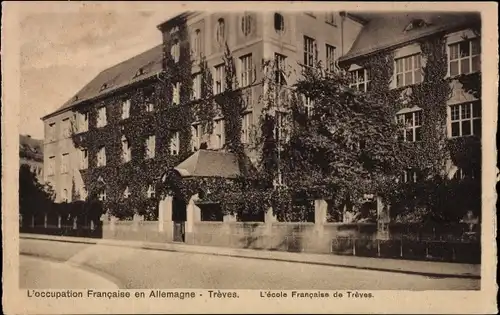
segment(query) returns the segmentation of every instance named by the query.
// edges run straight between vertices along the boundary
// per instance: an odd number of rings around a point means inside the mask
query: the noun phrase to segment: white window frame
[[[179,155],[180,147],[180,135],[178,131],[176,131],[170,140],[170,155]]]
[[[106,151],[105,146],[101,146],[103,147],[100,147],[97,153],[97,167],[101,167],[106,166]]]
[[[458,76],[462,74],[468,74],[477,72],[481,71],[481,42],[480,37],[475,37],[469,39],[449,44],[448,47],[448,76],[453,77]],[[468,43],[469,56],[460,56],[460,45],[464,43]],[[457,66],[458,72],[457,74],[451,74],[451,62],[457,62]],[[462,69],[462,61],[468,60],[469,72],[465,73]],[[479,69],[474,70],[472,69],[473,65],[473,58],[479,58]],[[473,54],[473,42],[477,42],[478,52],[475,54]],[[457,52],[457,57],[452,59],[452,51],[456,46]]]
[[[174,83],[176,84],[172,84],[172,103],[175,105],[179,105],[180,103],[180,95],[181,83],[179,82]]]
[[[302,95],[302,99],[304,107],[305,112],[307,116],[307,117],[311,117],[313,113],[314,107],[314,100],[313,100],[309,97],[305,95]]]
[[[192,99],[193,100],[197,100],[201,98],[201,95],[202,77],[201,73],[195,73],[193,77]]]
[[[78,131],[80,132],[84,132],[88,131],[88,112],[84,112],[86,113],[79,113],[77,114],[78,124]]]
[[[403,137],[402,142],[416,142],[421,140],[417,140],[417,129],[420,133],[420,137],[422,136],[421,132],[423,116],[423,112],[420,108],[419,110],[413,110],[409,112],[398,114],[396,116],[396,120],[398,124],[404,124],[401,130]],[[407,115],[411,115],[411,120],[409,125],[406,119]],[[420,122],[417,124],[417,120]]]
[[[50,156],[48,161],[47,174],[49,176],[53,176],[55,173],[55,156]]]
[[[471,136],[480,136],[482,133],[481,127],[482,129],[481,105],[481,101],[472,101],[474,102],[469,102],[457,104],[449,105],[449,109],[448,130],[449,130],[448,134],[449,138],[455,138]],[[466,135],[463,134],[463,126],[464,122],[470,122],[470,134]],[[458,123],[459,127],[459,135],[453,135],[452,129],[453,123]],[[475,130],[474,125],[474,121],[479,121],[479,131]],[[475,107],[479,107],[479,116],[475,116],[475,112]],[[458,107],[458,113],[453,111]],[[467,118],[467,113],[470,115]],[[454,114],[457,113],[458,117]]]
[[[171,47],[171,53],[170,51],[173,60],[174,60],[175,63],[179,62],[180,58],[180,44],[179,40],[174,40]]]
[[[423,81],[422,58],[421,53],[419,53],[398,58],[394,60],[394,72],[395,84],[396,88],[402,87],[406,86],[420,83]],[[410,82],[407,82],[407,74],[411,74],[411,78]],[[401,82],[400,84],[397,77],[401,76]]]
[[[71,123],[69,118],[66,118],[62,120],[61,127],[62,139],[67,138],[71,136]]]
[[[253,125],[253,112],[248,112],[244,114],[243,113],[242,122],[242,127],[241,142],[244,144],[249,144],[251,139],[250,138],[250,134],[251,128]]]
[[[252,32],[253,22],[253,18],[250,14],[245,12],[242,16],[241,19],[241,31],[244,36],[249,36]]]
[[[336,12],[327,12],[325,15],[325,22],[331,25],[336,26],[337,26]]]
[[[98,197],[98,199],[101,201],[106,201],[107,198],[106,193],[106,189],[104,188],[99,192]]]
[[[219,64],[214,67],[215,74],[214,75],[214,95],[216,95],[224,92],[225,90],[225,65],[223,64]]]
[[[123,197],[124,199],[128,199],[131,195],[131,193],[129,187],[130,186],[126,186],[126,187],[123,192]]]
[[[287,64],[287,56],[283,55],[284,54],[275,53],[274,59],[275,61],[275,80],[274,80],[277,85],[287,85],[285,75]],[[284,80],[286,82],[281,82]]]
[[[56,139],[56,123],[54,122],[49,124],[48,125],[48,137],[49,141],[55,141]]]
[[[360,91],[360,87],[360,86],[364,85],[364,90],[361,90],[363,92],[367,92],[368,90],[368,85],[370,81],[368,70],[365,68],[361,68],[359,69],[351,70],[350,72],[351,78],[351,82],[349,86],[349,87],[354,89]],[[361,71],[363,72],[363,76],[359,75]]]
[[[147,198],[152,199],[150,198],[155,198],[156,196],[156,192],[152,184],[150,184],[148,185],[147,194]]]
[[[223,45],[224,44],[226,39],[225,28],[225,21],[223,18],[219,18],[217,21],[216,28],[216,40],[219,45]]]
[[[337,54],[337,50],[335,46],[329,44],[325,44],[326,58],[326,67],[328,71],[332,72],[336,72],[336,64]]]
[[[201,144],[201,140],[203,135],[202,132],[202,125],[200,124],[195,124],[197,125],[192,125],[192,149],[193,152],[199,149]]]
[[[216,147],[220,149],[223,148],[223,147],[225,143],[225,122],[223,119],[219,119],[214,121],[215,126],[214,131],[217,141]]]
[[[401,177],[403,183],[406,183],[411,182],[415,183],[417,182],[419,178],[417,170],[409,169],[407,170],[403,170]]]
[[[96,127],[99,128],[105,127],[107,124],[107,117],[106,106],[102,106],[98,108],[97,122]]]
[[[80,170],[87,169],[88,167],[88,150],[86,149],[80,149],[79,153],[80,161],[79,166]]]
[[[69,157],[69,153],[63,153],[61,156],[61,168],[60,170],[61,174],[65,174],[69,172],[69,162],[70,164]]]
[[[130,117],[131,100],[129,99],[127,99],[122,102],[122,117],[121,115],[122,120],[127,119]]]
[[[122,151],[122,162],[125,163],[129,162],[131,159],[131,148],[129,140],[124,136],[123,135],[121,139]]]
[[[151,159],[155,158],[156,144],[156,139],[155,135],[149,135],[146,139],[146,159]]]
[[[304,65],[310,67],[314,66],[317,61],[317,44],[316,39],[305,35],[303,37],[303,61]]]
[[[246,87],[252,84],[253,78],[253,57],[251,53],[240,57],[240,67],[241,71],[240,80],[240,86],[242,87]]]

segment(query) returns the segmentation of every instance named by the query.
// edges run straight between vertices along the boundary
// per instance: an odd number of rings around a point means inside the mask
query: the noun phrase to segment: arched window
[[[218,43],[222,45],[224,43],[225,39],[225,22],[223,18],[219,18],[217,22],[216,37]]]
[[[252,32],[252,16],[247,13],[246,13],[242,16],[241,21],[241,29],[244,35],[247,36]]]
[[[275,13],[274,16],[274,27],[277,33],[282,33],[285,31],[284,16],[279,13]]]

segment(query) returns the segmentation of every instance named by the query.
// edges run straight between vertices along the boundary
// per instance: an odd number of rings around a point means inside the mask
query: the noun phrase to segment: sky
[[[181,11],[165,10],[155,6],[154,10],[102,10],[59,12],[44,12],[25,15],[20,21],[20,94],[20,134],[30,134],[33,138],[43,138],[43,124],[40,118],[54,111],[69,99],[100,72],[105,69],[155,46],[161,43],[161,34],[156,26]]]

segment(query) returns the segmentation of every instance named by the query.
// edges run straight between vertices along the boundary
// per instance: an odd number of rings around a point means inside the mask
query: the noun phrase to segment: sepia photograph
[[[230,10],[221,3],[212,8],[206,3],[155,3],[151,5],[74,2],[61,4],[61,12],[49,1],[51,10],[32,10],[18,16],[18,134],[8,133],[18,144],[15,153],[18,194],[12,197],[19,211],[8,211],[18,238],[15,276],[20,294],[27,299],[82,299],[78,301],[132,299],[134,290],[144,290],[145,298],[186,300],[218,298],[222,309],[223,299],[241,300],[245,289],[263,299],[299,299],[309,303],[326,298],[375,299],[380,291],[409,291],[414,293],[479,292],[484,289],[485,245],[495,250],[494,235],[484,233],[484,223],[495,224],[494,195],[485,207],[485,176],[496,176],[484,170],[485,137],[493,139],[497,128],[490,122],[497,109],[496,97],[483,97],[482,84],[486,46],[484,15],[470,6],[465,10],[435,10],[430,6],[412,10],[402,4],[399,10],[316,2],[317,7],[270,4],[260,9],[258,2],[246,2]],[[488,56],[499,58],[495,47]]]

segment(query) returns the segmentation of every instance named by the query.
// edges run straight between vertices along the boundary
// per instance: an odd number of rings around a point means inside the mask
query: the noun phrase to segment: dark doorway
[[[172,210],[173,232],[173,242],[185,242],[185,224],[187,216],[186,213],[186,203],[183,198],[174,195],[172,201]]]

